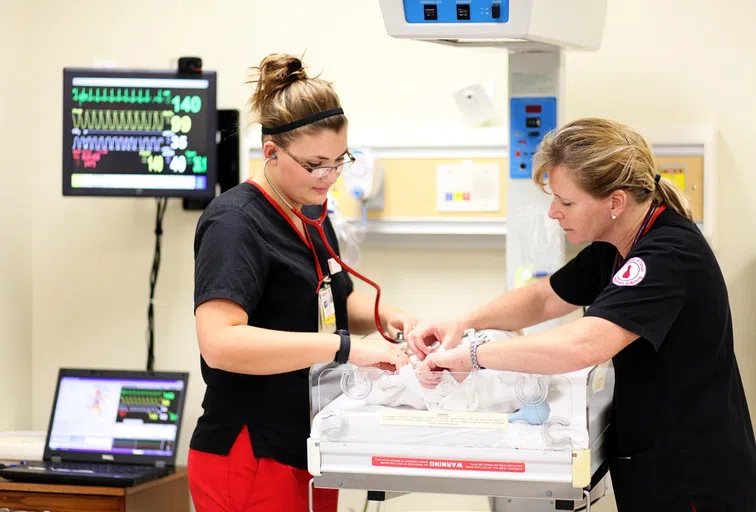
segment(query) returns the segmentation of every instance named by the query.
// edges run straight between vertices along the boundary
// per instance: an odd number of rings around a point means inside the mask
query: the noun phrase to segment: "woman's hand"
[[[418,322],[416,318],[404,312],[399,312],[390,317],[387,322],[388,326],[389,336],[396,339],[398,332],[402,332],[405,339],[417,326]]]
[[[437,343],[446,350],[451,349],[459,345],[464,333],[464,328],[462,324],[453,320],[452,322],[443,322],[433,323],[417,326],[407,337],[408,343],[408,347],[420,360],[424,360],[426,356],[437,348],[432,346]]]
[[[393,344],[388,342],[382,338],[368,338],[366,339],[352,339],[349,357],[349,362],[360,367],[373,367],[394,372],[398,370],[409,363],[407,355],[403,352],[398,344]]]
[[[427,356],[424,360],[421,366],[417,368],[416,372],[419,382],[426,387],[433,387],[439,383],[443,370],[448,370],[458,382],[463,382],[472,369],[472,362],[470,348],[467,344],[448,350],[437,350]]]

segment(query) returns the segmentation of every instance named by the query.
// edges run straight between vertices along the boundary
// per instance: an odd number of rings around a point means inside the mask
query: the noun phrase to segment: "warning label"
[[[432,469],[451,470],[474,471],[525,473],[525,463],[521,462],[493,461],[464,460],[436,459],[372,456],[372,465],[382,467],[396,467],[422,469]]]

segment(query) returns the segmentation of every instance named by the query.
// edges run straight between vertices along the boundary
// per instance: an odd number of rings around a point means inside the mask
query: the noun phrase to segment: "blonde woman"
[[[537,374],[567,373],[613,359],[616,375],[612,425],[610,469],[619,511],[756,511],[756,443],[733,346],[732,322],[726,285],[715,255],[694,223],[688,201],[677,187],[657,174],[651,148],[643,137],[628,127],[604,119],[583,119],[572,122],[545,138],[535,158],[534,182],[554,196],[548,215],[560,224],[572,244],[591,244],[550,278],[512,291],[455,321],[418,327],[409,337],[410,348],[424,360],[422,370],[468,371],[479,367]],[[582,318],[546,331],[506,341],[455,348],[466,328],[516,330],[563,316],[585,305],[590,307]],[[439,339],[447,351],[431,351],[430,346]]]

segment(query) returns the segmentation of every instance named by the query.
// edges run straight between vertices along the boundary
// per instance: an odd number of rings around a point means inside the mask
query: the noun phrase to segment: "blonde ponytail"
[[[662,177],[658,183],[658,187],[656,193],[656,197],[660,203],[667,206],[667,208],[686,218],[692,222],[694,222],[692,211],[689,200],[681,190],[672,182]]]

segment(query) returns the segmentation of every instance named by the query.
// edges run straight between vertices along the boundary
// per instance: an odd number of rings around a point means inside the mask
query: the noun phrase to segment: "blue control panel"
[[[510,179],[532,179],[532,159],[545,134],[555,129],[557,124],[557,105],[555,97],[518,97],[510,99],[510,149],[509,153],[510,169]]]
[[[404,0],[404,6],[405,18],[408,23],[463,23],[467,22],[476,23],[486,22],[491,23],[505,23],[509,21],[509,6],[510,0]]]

